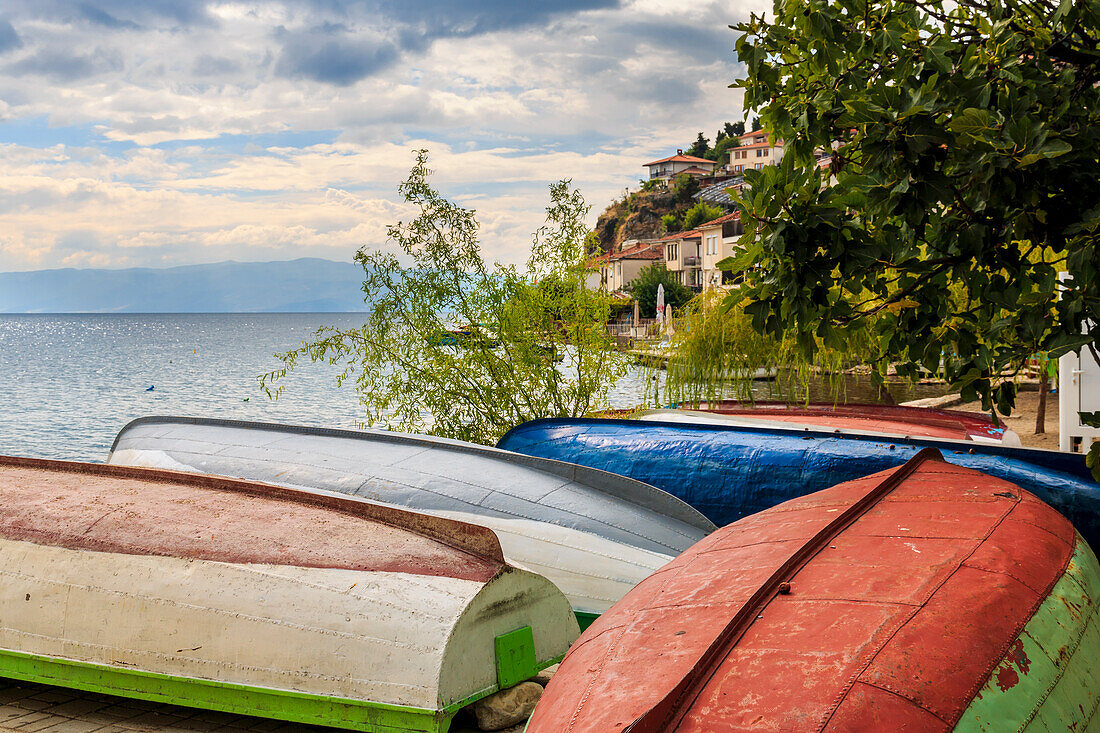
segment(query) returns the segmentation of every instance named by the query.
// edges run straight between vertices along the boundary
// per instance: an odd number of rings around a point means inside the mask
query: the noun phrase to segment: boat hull
[[[543,577],[509,566],[478,536],[486,531],[440,520],[426,528],[421,515],[381,514],[385,522],[366,521],[375,507],[344,499],[315,504],[320,497],[223,479],[82,464],[1,459],[0,474],[0,676],[216,710],[367,731],[446,731],[456,710],[557,660],[578,632],[568,601]],[[369,547],[377,538],[393,558],[379,556]]]
[[[485,526],[495,531],[508,561],[549,578],[569,599],[584,626],[639,582],[710,531],[715,526],[681,501],[649,486],[606,473],[454,441],[373,431],[342,431],[230,421],[183,418],[141,418],[122,429],[108,458],[110,464],[155,467],[222,475],[342,494]]]
[[[528,733],[629,731],[636,733],[775,731],[1022,731],[1087,730],[1100,702],[1097,661],[1100,650],[1100,568],[1092,551],[1064,518],[1016,486],[945,462],[927,449],[904,466],[793,500],[717,531],[638,586],[580,637],[553,677],[527,729]]]
[[[576,463],[634,478],[662,489],[682,499],[721,526],[780,503],[846,481],[901,465],[925,447],[940,448],[946,461],[1015,483],[1031,492],[1066,516],[1094,548],[1100,547],[1100,485],[1093,480],[1080,455],[979,444],[974,442],[882,437],[803,430],[578,418],[530,421],[512,430],[498,444],[502,449]]]

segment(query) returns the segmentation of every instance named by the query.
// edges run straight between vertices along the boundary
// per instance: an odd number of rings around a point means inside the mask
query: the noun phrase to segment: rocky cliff
[[[633,239],[649,239],[664,236],[661,217],[669,213],[681,214],[695,203],[689,197],[684,201],[677,197],[670,188],[655,188],[654,190],[633,192],[609,205],[599,217],[594,230],[600,253],[621,251],[622,242]]]

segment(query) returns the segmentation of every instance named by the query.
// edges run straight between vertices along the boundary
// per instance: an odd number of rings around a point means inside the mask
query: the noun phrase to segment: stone
[[[479,727],[482,731],[500,731],[515,726],[530,717],[543,691],[542,686],[533,681],[526,681],[508,689],[495,693],[473,704],[473,711]]]
[[[548,684],[553,675],[557,670],[559,665],[555,664],[544,669],[537,675],[532,680],[544,687]]]

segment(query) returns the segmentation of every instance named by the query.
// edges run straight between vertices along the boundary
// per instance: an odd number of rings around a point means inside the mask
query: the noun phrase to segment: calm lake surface
[[[335,369],[323,365],[305,364],[287,378],[285,393],[276,401],[270,401],[259,388],[255,377],[280,365],[273,355],[297,346],[320,326],[356,327],[362,324],[363,314],[79,314],[71,315],[0,315],[0,454],[103,462],[118,431],[133,418],[150,415],[179,415],[241,419],[354,429],[361,412],[352,386],[335,387]],[[612,407],[629,408],[640,403],[645,375],[640,368],[627,375],[611,393]],[[940,387],[893,392],[899,400],[943,393]],[[849,399],[866,398],[866,388],[854,383],[848,389]],[[768,385],[762,382],[757,389],[760,398],[767,398]]]

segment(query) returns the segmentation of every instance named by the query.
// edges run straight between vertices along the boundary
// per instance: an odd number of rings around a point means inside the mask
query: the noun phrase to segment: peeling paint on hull
[[[498,689],[497,637],[531,626],[535,666],[552,663],[576,636],[577,626],[566,598],[544,578],[505,564],[491,531],[368,504],[227,479],[112,466],[0,457],[0,675],[170,703],[369,731],[445,731],[456,709]]]
[[[1049,507],[1012,484],[943,462],[935,451],[924,451],[904,466],[792,500],[717,531],[638,586],[583,634],[554,675],[527,729],[531,733],[809,731],[1056,731],[1088,729],[1097,704],[1095,622],[1100,576],[1095,556],[1069,523]]]

